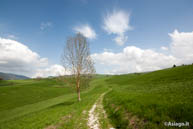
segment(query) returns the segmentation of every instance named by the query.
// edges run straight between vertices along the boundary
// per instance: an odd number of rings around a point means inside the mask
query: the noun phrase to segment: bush
[[[39,76],[35,78],[35,80],[39,80],[37,81],[42,80],[42,77],[39,77]]]

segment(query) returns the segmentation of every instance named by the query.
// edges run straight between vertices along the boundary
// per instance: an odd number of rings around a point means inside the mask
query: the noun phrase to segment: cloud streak
[[[127,30],[132,30],[132,27],[130,25],[130,14],[122,10],[114,10],[113,12],[109,13],[106,14],[103,20],[104,24],[103,22],[103,26],[102,28],[109,34],[114,34],[117,36],[114,39],[114,40],[118,45],[122,45],[127,41],[128,37],[126,35],[125,37],[125,32],[129,31]]]
[[[37,71],[33,77],[44,77],[53,76],[68,75],[71,73],[63,68],[65,67],[60,66],[62,65],[55,64],[53,65],[52,65],[43,69],[37,69]]]
[[[53,26],[54,25],[50,22],[42,22],[40,25],[40,30],[44,31],[45,30]]]
[[[96,34],[94,30],[95,29],[93,29],[87,24],[83,25],[82,25],[74,27],[74,31],[77,33],[79,33],[83,34],[86,38],[91,39],[95,39],[96,38]]]

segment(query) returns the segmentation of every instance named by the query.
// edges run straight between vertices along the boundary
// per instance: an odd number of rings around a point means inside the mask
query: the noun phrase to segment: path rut
[[[99,120],[104,120],[105,118],[105,121],[108,121],[107,118],[107,116],[105,110],[104,110],[102,102],[103,102],[103,98],[106,93],[110,91],[109,89],[109,91],[102,93],[100,96],[93,105],[91,109],[89,110],[88,119],[87,126],[88,124],[89,129],[102,129],[101,121]],[[114,128],[113,128],[111,124],[108,122],[106,124],[106,126],[110,129],[116,129]]]

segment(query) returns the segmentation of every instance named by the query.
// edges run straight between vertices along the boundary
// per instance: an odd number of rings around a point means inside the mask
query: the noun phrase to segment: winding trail
[[[100,96],[93,105],[91,109],[89,110],[88,119],[87,126],[88,124],[89,129],[102,129],[102,126],[100,120],[102,120],[103,122],[103,120],[107,121],[107,116],[102,104],[104,95],[110,91],[109,89],[109,91],[102,93]],[[108,121],[108,125],[107,125],[109,129],[114,129],[109,122]]]

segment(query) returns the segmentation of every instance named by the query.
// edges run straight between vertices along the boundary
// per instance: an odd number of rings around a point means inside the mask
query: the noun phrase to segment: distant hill
[[[0,72],[0,78],[2,78],[4,80],[19,80],[28,79],[30,78],[22,75],[18,75],[9,73],[4,73]]]

